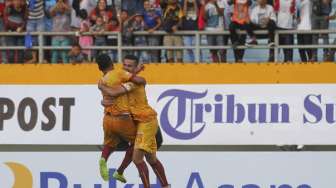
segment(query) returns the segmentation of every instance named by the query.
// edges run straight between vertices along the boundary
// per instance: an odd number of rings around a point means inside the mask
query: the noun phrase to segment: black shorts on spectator
[[[283,34],[279,35],[279,44],[282,45],[293,45],[294,43],[294,35],[292,34]],[[283,48],[284,60],[284,62],[292,62],[293,60],[293,49],[288,48],[287,50],[287,48]],[[287,29],[278,29],[281,30],[285,31]]]
[[[272,20],[269,20],[266,26],[267,27],[261,27],[260,25],[252,24],[253,31],[254,30],[265,30],[265,28],[268,32],[268,43],[270,48],[271,48],[269,51],[269,56],[268,60],[269,62],[273,62],[274,60],[274,49],[270,47],[273,47],[274,45],[274,39],[276,27],[276,23]]]

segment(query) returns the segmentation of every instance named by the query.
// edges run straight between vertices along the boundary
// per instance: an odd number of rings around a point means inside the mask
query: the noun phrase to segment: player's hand
[[[101,105],[105,107],[110,106],[114,103],[113,102],[112,100],[108,100],[104,99],[102,100],[101,101]]]
[[[106,87],[103,81],[104,80],[99,80],[98,84],[98,88],[101,90],[102,90]]]
[[[143,64],[139,64],[136,69],[135,72],[137,74],[145,69],[144,65]]]

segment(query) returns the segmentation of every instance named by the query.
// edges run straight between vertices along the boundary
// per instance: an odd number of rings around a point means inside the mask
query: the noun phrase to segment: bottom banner
[[[172,188],[332,188],[336,187],[336,175],[335,171],[336,167],[336,152],[159,152],[158,156],[165,168],[167,177]],[[132,164],[128,167],[124,173],[128,181],[124,184],[116,181],[112,178],[106,183],[100,178],[98,162],[101,153],[95,152],[4,152],[0,154],[0,188],[53,188],[138,188],[142,187],[140,178],[134,165]],[[112,153],[108,162],[111,174],[117,168],[123,158],[124,152]],[[152,188],[157,188],[161,187],[152,170],[149,165]]]

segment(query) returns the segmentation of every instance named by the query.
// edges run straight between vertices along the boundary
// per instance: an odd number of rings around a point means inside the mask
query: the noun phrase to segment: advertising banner
[[[328,145],[336,144],[336,111],[335,107],[336,101],[336,84],[283,84],[279,85],[269,84],[202,84],[176,85],[159,84],[146,86],[148,100],[151,105],[158,113],[158,118],[164,138],[164,144],[169,145],[262,145],[285,144]],[[103,111],[101,104],[102,97],[96,85],[0,85],[0,143],[5,144],[68,144],[97,145],[102,143],[103,137],[102,125]]]
[[[329,188],[336,187],[336,176],[334,172],[336,165],[335,160],[336,156],[336,152],[224,152],[159,152],[158,157],[165,167],[168,180],[172,188]],[[127,183],[123,184],[111,178],[108,182],[104,182],[100,176],[98,162],[101,153],[95,152],[11,152],[0,154],[0,176],[1,188],[85,188],[141,188],[141,181],[133,164],[127,168],[124,174],[127,179]],[[117,152],[111,155],[108,163],[111,173],[117,168],[121,161],[124,153]],[[159,183],[149,165],[150,177],[152,188],[160,188]]]

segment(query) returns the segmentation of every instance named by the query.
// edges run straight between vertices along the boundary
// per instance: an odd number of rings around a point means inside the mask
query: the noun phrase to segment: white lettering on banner
[[[147,85],[147,94],[150,103],[158,113],[158,117],[164,137],[164,144],[179,145],[234,145],[238,144],[249,145],[278,144],[336,144],[336,108],[336,84],[286,84],[280,85],[258,84],[244,85]],[[102,123],[103,109],[100,104],[101,96],[96,85],[54,85],[40,86],[13,85],[9,86],[0,86],[0,141],[5,144],[102,144]]]
[[[158,156],[162,162],[165,168],[167,178],[172,187],[181,188],[329,188],[336,187],[336,182],[334,170],[336,167],[334,160],[336,157],[336,152],[226,152],[159,152]],[[104,182],[101,178],[99,173],[98,160],[101,153],[95,152],[9,152],[0,154],[0,179],[2,188],[8,188],[18,181],[33,182],[33,188],[77,188],[82,187],[103,188],[135,188],[140,187],[141,181],[134,165],[129,166],[124,173],[127,179],[127,184],[122,184],[111,178],[108,182]],[[111,157],[108,164],[111,172],[121,163],[124,153],[116,152]],[[156,178],[152,170],[150,168],[150,177],[153,188],[159,188],[159,182]],[[23,172],[27,173],[28,177],[22,177]],[[29,174],[32,174],[32,180],[28,181]],[[31,188],[28,183],[25,188]]]

